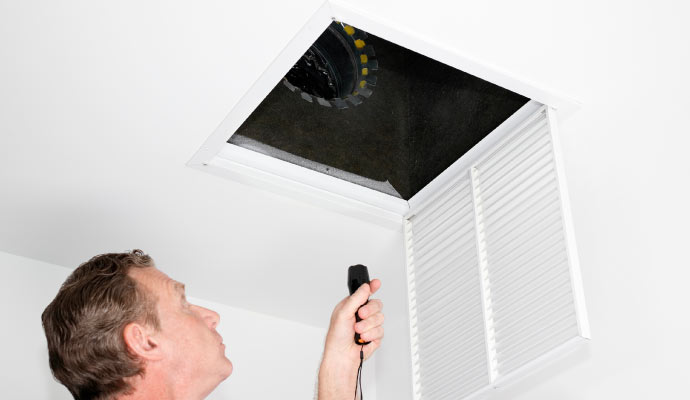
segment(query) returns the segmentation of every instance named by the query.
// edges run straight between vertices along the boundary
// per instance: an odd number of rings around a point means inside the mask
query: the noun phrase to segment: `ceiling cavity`
[[[334,21],[294,65],[227,142],[404,199],[409,199],[530,100],[520,95],[346,24]]]

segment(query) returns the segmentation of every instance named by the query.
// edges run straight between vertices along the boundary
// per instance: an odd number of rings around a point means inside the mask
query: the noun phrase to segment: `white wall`
[[[44,309],[52,300],[61,284],[71,271],[66,268],[0,252],[0,311],[3,320],[0,332],[0,342],[2,358],[0,365],[0,383],[1,397],[21,399],[71,399],[72,397],[67,390],[53,379],[49,369],[47,348],[40,317]]]
[[[377,399],[392,400],[412,400],[410,336],[409,329],[407,294],[407,276],[405,266],[405,252],[403,246],[403,236],[401,227],[400,236],[396,238],[399,242],[399,251],[390,255],[389,263],[398,268],[389,268],[378,271],[376,277],[381,279],[382,283],[381,289],[376,295],[384,304],[385,323],[384,324],[385,336],[382,343],[375,356],[376,362],[376,369],[375,382]]]
[[[221,384],[209,399],[312,399],[326,330],[190,297],[192,302],[215,310],[222,316],[218,329],[227,346],[226,353],[233,362],[234,371],[230,378]],[[45,339],[41,325],[40,315],[45,307],[54,297],[61,284],[71,271],[67,268],[5,253],[0,251],[0,313],[4,316],[0,337],[2,360],[0,364],[0,397],[16,399],[71,399],[68,391],[53,379],[49,369]],[[365,369],[365,395],[367,399],[375,399],[375,378],[373,364]]]
[[[217,388],[208,399],[214,400],[227,399],[313,399],[318,369],[321,359],[326,330],[287,320],[273,317],[196,298],[190,297],[191,302],[214,310],[222,316],[217,330],[223,337],[227,347],[226,354],[233,363],[234,369],[232,375]],[[363,393],[366,399],[376,400],[376,376],[373,362],[368,362],[363,369]]]
[[[222,316],[217,330],[223,337],[226,344],[226,354],[233,363],[234,370],[231,376],[220,385],[207,399],[274,399],[287,398],[312,399],[326,330],[306,325],[190,297],[191,302],[214,310]]]

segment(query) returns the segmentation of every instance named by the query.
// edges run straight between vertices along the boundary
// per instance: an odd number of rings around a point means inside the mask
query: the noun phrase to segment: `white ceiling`
[[[224,0],[192,1],[0,0],[0,250],[73,268],[94,254],[140,247],[154,256],[162,270],[187,283],[191,295],[324,327],[334,302],[346,295],[345,268],[352,263],[367,263],[377,277],[401,276],[403,268],[402,233],[190,169],[184,164],[322,3],[318,0],[236,2]],[[678,219],[667,206],[665,220],[650,212],[632,220],[628,216],[658,206],[649,185],[670,188],[687,178],[685,121],[679,119],[687,110],[687,101],[677,95],[688,90],[688,57],[682,13],[666,13],[652,32],[638,29],[647,9],[609,2],[569,2],[553,6],[550,0],[479,2],[388,0],[348,0],[361,13],[384,21],[529,83],[583,102],[585,106],[562,126],[564,151],[577,233],[585,272],[585,286],[597,281],[590,266],[612,251],[600,244],[619,237],[621,250],[648,232],[642,225],[632,230],[620,228],[643,220],[655,224]],[[649,131],[666,138],[651,143],[645,139]],[[681,206],[688,193],[667,197]],[[654,12],[658,21],[668,8],[658,7]],[[662,127],[654,115],[666,115]],[[610,220],[612,215],[624,221],[622,225]],[[667,184],[650,183],[658,177]]]

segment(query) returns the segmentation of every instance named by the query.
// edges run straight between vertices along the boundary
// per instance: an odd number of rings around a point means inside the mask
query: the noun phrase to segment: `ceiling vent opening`
[[[480,151],[483,143],[497,141],[501,125],[517,123],[517,116],[526,117],[525,108],[531,104],[544,105],[557,109],[560,117],[570,114],[576,107],[574,103],[550,92],[526,83],[488,65],[411,34],[402,27],[390,25],[361,14],[336,1],[326,1],[250,88],[190,160],[188,165],[253,186],[293,197],[345,214],[398,230],[401,219],[409,210],[411,201],[455,163]]]
[[[403,199],[408,200],[529,101],[528,98],[342,22],[335,21],[330,24],[230,138],[229,143]]]

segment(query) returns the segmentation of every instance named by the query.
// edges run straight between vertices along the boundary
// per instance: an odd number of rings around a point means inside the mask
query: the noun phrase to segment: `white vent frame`
[[[396,230],[400,229],[402,218],[409,210],[412,203],[330,176],[227,143],[227,141],[293,65],[333,20],[345,21],[353,26],[522,95],[539,103],[548,105],[558,110],[561,119],[580,108],[576,102],[532,84],[468,55],[459,53],[445,45],[421,36],[391,21],[369,15],[340,0],[328,0],[322,4],[304,26],[233,108],[188,162],[188,166],[252,186],[278,193]]]
[[[413,234],[411,220],[422,210],[433,207],[459,178],[471,181],[475,218],[475,234],[477,238],[476,259],[481,292],[481,306],[484,310],[486,373],[489,384],[473,393],[466,394],[462,399],[469,399],[486,396],[495,388],[503,388],[541,369],[546,365],[587,342],[590,335],[574,232],[558,134],[555,111],[550,107],[534,102],[530,102],[500,126],[490,135],[440,175],[410,200],[411,210],[406,214],[404,223],[408,293],[412,371],[412,391],[414,400],[425,400],[430,397],[422,397],[420,365],[420,339],[417,332],[419,326],[417,318],[419,297],[415,275],[415,238]],[[489,281],[486,271],[486,249],[482,247],[481,237],[484,233],[481,203],[476,192],[477,166],[488,159],[505,143],[515,140],[512,136],[517,135],[528,122],[540,118],[545,120],[548,140],[551,144],[552,172],[555,176],[555,187],[559,197],[558,206],[560,213],[553,214],[559,217],[562,230],[568,270],[569,290],[571,295],[577,332],[572,338],[504,375],[498,375],[498,369],[492,305],[486,302],[492,297],[485,284]]]

